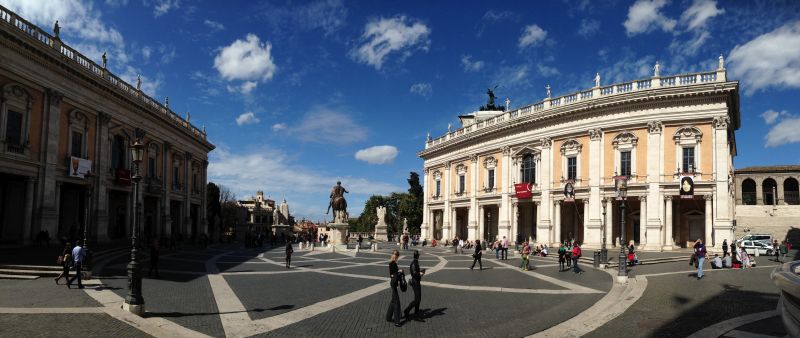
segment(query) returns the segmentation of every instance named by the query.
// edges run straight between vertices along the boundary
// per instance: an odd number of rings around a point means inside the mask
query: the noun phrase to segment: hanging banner
[[[618,200],[623,200],[623,199],[620,192],[622,189],[627,189],[627,181],[628,177],[626,176],[613,176],[613,178],[615,186],[615,199]]]
[[[525,182],[526,183],[520,183],[514,184],[515,191],[517,199],[528,199],[532,198],[532,195],[533,185],[534,184]]]
[[[574,180],[567,180],[564,187],[564,195],[565,197],[564,202],[574,202]]]
[[[679,190],[681,199],[692,199],[694,192],[694,184],[692,176],[682,176],[680,180],[680,186]]]
[[[71,177],[81,178],[85,178],[85,174],[91,171],[91,166],[92,162],[89,160],[76,157],[70,157],[70,161],[68,165],[68,175]]]

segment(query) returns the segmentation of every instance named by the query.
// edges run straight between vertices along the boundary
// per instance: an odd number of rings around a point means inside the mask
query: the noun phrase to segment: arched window
[[[800,189],[798,185],[798,180],[794,178],[788,178],[783,182],[784,188],[784,200],[786,204],[793,205],[800,205]]]
[[[775,197],[775,193],[777,186],[776,181],[771,178],[766,178],[762,184],[764,205],[772,205],[776,204]]]
[[[534,157],[532,154],[527,154],[523,156],[521,170],[521,178],[522,182],[532,183],[536,184],[535,180],[536,178],[535,173],[535,169],[536,171]]]
[[[747,178],[742,183],[741,191],[742,201],[744,205],[757,205],[757,199],[756,184],[754,180]]]

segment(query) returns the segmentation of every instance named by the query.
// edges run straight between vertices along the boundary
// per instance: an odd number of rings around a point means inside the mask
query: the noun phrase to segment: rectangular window
[[[148,158],[148,177],[152,177],[150,178],[156,177],[156,158],[151,156],[151,157]]]
[[[441,188],[441,182],[440,180],[436,180],[435,183],[435,196],[438,197],[440,196]]]
[[[179,189],[180,185],[179,174],[179,170],[180,172],[179,166],[175,165],[173,169],[173,186],[175,189]]]
[[[689,173],[690,172],[695,172],[696,168],[695,167],[695,147],[682,147],[683,154],[682,158],[683,160],[682,164],[683,164],[682,168],[683,172]]]
[[[464,193],[465,191],[465,175],[460,175],[459,178],[459,193]]]
[[[126,168],[125,163],[125,158],[126,150],[125,141],[123,137],[119,136],[114,136],[113,140],[112,155],[112,168]]]
[[[567,160],[567,172],[568,176],[567,178],[571,180],[575,180],[577,176],[577,158],[575,157],[568,157]]]
[[[17,112],[9,110],[7,115],[6,136],[6,143],[13,145],[21,145],[23,140],[22,139],[22,125],[23,115]]]
[[[195,172],[193,172],[192,176],[192,180],[193,190],[194,192],[198,192],[199,191],[197,183],[197,173]]]
[[[629,151],[624,151],[620,152],[620,175],[625,176],[630,176],[631,174],[631,152]]]
[[[71,156],[76,157],[82,158],[83,156],[82,150],[83,146],[83,133],[76,131],[72,131],[71,149],[70,152]]]
[[[488,177],[487,188],[489,189],[493,189],[494,187],[495,174],[495,170],[493,169],[489,169],[488,172]]]

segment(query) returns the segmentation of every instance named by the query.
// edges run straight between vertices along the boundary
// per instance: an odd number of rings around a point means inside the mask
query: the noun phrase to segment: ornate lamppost
[[[620,209],[621,213],[620,218],[620,235],[618,243],[620,247],[619,260],[619,271],[617,281],[622,283],[626,282],[628,277],[627,272],[626,251],[625,238],[625,211],[626,207],[625,202],[627,191],[627,176],[621,176],[616,179],[616,183],[618,194],[617,198],[620,202]]]
[[[606,236],[608,229],[607,230],[608,225],[606,222],[607,206],[604,200],[603,205],[602,219],[603,225],[603,234],[601,250],[600,263],[604,265],[604,268],[608,263],[608,252],[606,244]]]
[[[123,305],[124,309],[141,316],[144,312],[144,301],[141,291],[142,278],[139,263],[137,259],[137,236],[140,220],[139,189],[139,184],[142,178],[139,173],[139,166],[143,157],[143,150],[144,146],[138,137],[130,147],[131,155],[134,166],[134,174],[131,179],[134,185],[134,231],[132,231],[132,237],[131,260],[127,266],[128,276],[128,286],[129,292]]]

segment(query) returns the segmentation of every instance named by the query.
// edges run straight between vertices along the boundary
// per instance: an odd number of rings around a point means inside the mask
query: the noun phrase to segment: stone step
[[[24,275],[8,274],[0,273],[0,279],[5,279],[26,280],[34,280],[39,278],[39,276]]]
[[[24,265],[4,264],[0,264],[0,269],[26,270],[50,271],[56,271],[60,273],[63,267],[57,266],[50,266],[28,265]]]
[[[59,275],[62,271],[40,270],[31,270],[9,269],[0,269],[0,274],[23,275],[31,276],[48,277],[55,277]]]

